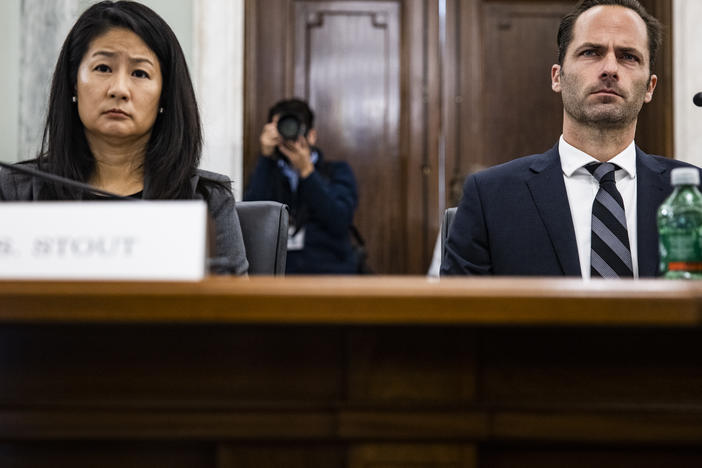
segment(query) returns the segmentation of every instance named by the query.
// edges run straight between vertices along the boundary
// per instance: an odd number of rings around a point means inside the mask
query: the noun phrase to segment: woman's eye
[[[96,71],[103,72],[105,73],[110,71],[110,69],[107,65],[101,64],[99,65],[98,65],[93,69]]]
[[[142,70],[135,70],[132,75],[138,78],[149,78],[149,77],[148,73]]]

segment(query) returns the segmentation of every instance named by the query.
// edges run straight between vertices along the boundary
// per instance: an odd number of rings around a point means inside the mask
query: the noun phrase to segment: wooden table
[[[0,467],[283,467],[481,467],[702,466],[702,284],[662,280],[588,281],[557,279],[455,279],[438,281],[412,277],[338,277],[215,279],[194,283],[0,282]]]

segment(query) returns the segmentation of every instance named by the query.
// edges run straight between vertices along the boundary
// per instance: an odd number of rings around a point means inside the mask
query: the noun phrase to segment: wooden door
[[[300,1],[294,3],[294,75],[292,95],[304,97],[316,112],[320,147],[330,159],[347,161],[355,173],[359,189],[359,205],[355,221],[372,249],[369,256],[375,268],[385,272],[400,273],[404,269],[402,248],[404,212],[402,163],[399,150],[400,86],[400,3],[393,1],[364,2],[360,1]]]

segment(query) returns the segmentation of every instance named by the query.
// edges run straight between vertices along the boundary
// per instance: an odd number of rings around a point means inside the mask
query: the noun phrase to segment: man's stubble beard
[[[608,86],[615,89],[618,93],[623,95],[623,103],[607,103],[587,104],[586,100],[591,92],[596,90],[591,88],[587,89],[579,84],[578,77],[566,74],[562,68],[560,72],[562,87],[562,99],[565,112],[575,121],[586,126],[602,130],[626,128],[636,121],[643,105],[645,96],[648,89],[648,82],[644,82],[640,86],[636,85],[632,88],[633,96],[626,95],[623,90],[615,85]],[[609,99],[615,100],[622,99],[614,96]],[[584,93],[582,96],[577,93]]]

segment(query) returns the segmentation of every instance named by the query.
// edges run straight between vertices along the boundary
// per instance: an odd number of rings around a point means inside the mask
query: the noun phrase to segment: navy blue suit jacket
[[[481,274],[527,276],[581,276],[581,272],[574,229],[557,145],[545,153],[523,157],[469,176],[464,185],[464,193],[449,232],[441,268],[441,275],[461,275]],[[659,268],[658,239],[656,217],[658,207],[672,191],[670,183],[670,169],[690,164],[645,153],[636,147],[638,264],[640,277],[657,276]]]

